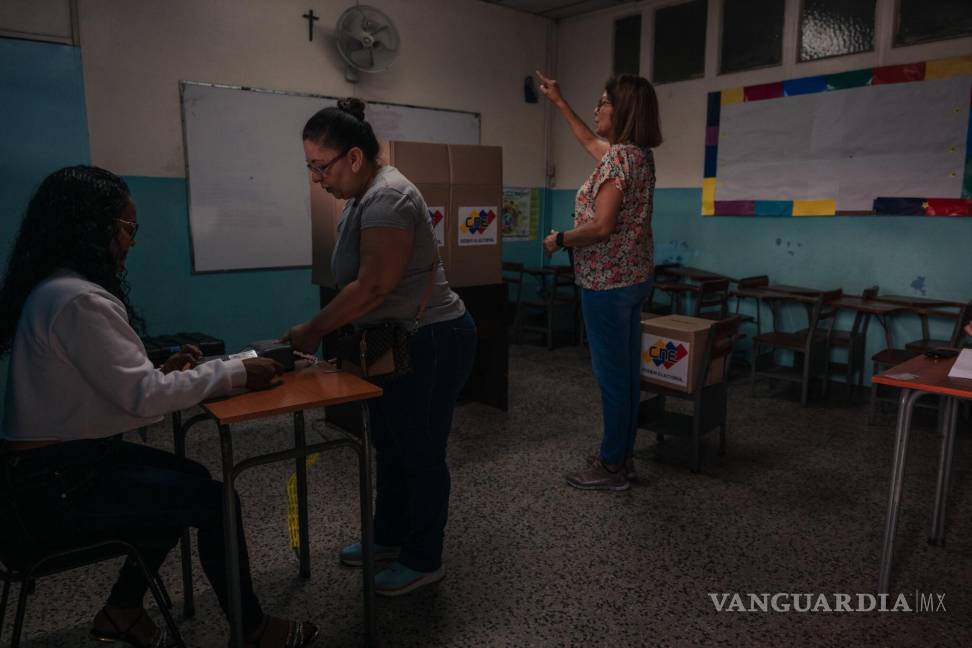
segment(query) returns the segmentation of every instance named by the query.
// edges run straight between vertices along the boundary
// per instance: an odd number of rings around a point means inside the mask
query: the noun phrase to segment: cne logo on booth
[[[430,217],[433,227],[437,226],[445,217],[444,213],[438,209],[434,210],[428,209]]]
[[[664,366],[665,369],[669,369],[683,359],[688,353],[682,344],[675,345],[672,341],[665,341],[659,338],[653,345],[643,352],[644,361],[652,363],[656,366]]]
[[[483,234],[496,219],[496,213],[492,210],[483,210],[471,210],[469,214],[460,224],[463,233],[468,234]]]

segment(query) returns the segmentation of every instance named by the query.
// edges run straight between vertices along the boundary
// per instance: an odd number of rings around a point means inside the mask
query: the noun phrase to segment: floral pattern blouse
[[[651,227],[655,170],[652,150],[629,144],[616,144],[611,146],[576,196],[574,227],[595,221],[595,200],[599,190],[605,182],[612,181],[623,194],[615,232],[605,241],[575,250],[574,260],[576,281],[583,289],[604,290],[624,287],[644,282],[650,279],[653,267],[653,243]]]

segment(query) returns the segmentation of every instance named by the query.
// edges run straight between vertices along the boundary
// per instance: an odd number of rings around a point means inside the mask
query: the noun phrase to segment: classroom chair
[[[837,310],[833,302],[841,297],[842,291],[838,289],[822,293],[808,306],[808,328],[794,332],[783,332],[776,330],[770,333],[756,335],[753,339],[753,361],[751,366],[750,383],[751,394],[755,396],[756,380],[758,376],[799,383],[801,390],[801,405],[806,408],[808,401],[809,384],[812,376],[822,376],[822,397],[827,397],[829,381],[827,375],[829,340]],[[772,357],[779,351],[790,351],[794,357],[793,366],[783,365],[771,360],[767,366],[759,367],[760,348],[769,348]],[[778,319],[774,317],[774,330],[778,327]],[[781,301],[786,301],[786,295],[781,295]]]
[[[136,547],[122,540],[108,540],[95,543],[27,554],[22,551],[9,550],[9,538],[6,537],[0,561],[0,578],[3,582],[2,596],[0,600],[0,639],[2,639],[6,609],[12,583],[19,583],[19,595],[10,642],[10,648],[19,648],[29,595],[35,591],[36,581],[40,578],[76,569],[126,555],[135,562],[142,572],[164,620],[163,632],[168,631],[167,646],[174,645],[180,648],[186,648],[170,611],[172,603],[164,586],[157,574],[150,573]]]
[[[554,349],[554,330],[558,312],[569,311],[575,344],[579,343],[580,326],[578,322],[580,307],[580,296],[579,289],[574,280],[573,268],[567,266],[554,266],[542,276],[542,283],[537,299],[521,301],[520,307],[522,312],[518,320],[516,339],[521,340],[524,331],[538,333],[543,337],[548,350]]]
[[[678,277],[665,271],[669,268],[679,267],[682,264],[676,263],[668,263],[664,264],[656,265],[653,270],[653,280],[651,289],[648,297],[644,303],[642,309],[643,312],[656,315],[665,315],[672,314],[677,312],[677,293],[668,291],[666,287],[678,282]],[[669,297],[669,304],[657,303],[653,299],[658,292],[667,294]]]
[[[845,376],[846,394],[850,399],[852,389],[853,377],[857,375],[857,386],[862,386],[865,366],[866,329],[870,321],[870,315],[859,311],[856,314],[850,330],[833,329],[830,334],[830,348],[828,352],[827,375],[840,374]],[[846,349],[847,362],[836,362],[831,359],[832,351],[838,349]],[[879,289],[876,285],[862,291],[862,298],[866,300],[876,299]]]
[[[701,281],[698,287],[692,316],[719,321],[728,318],[729,278]]]
[[[948,340],[930,339],[929,326],[929,315],[937,315],[937,311],[923,311],[919,313],[922,329],[922,338],[906,343],[905,348],[911,350],[917,350],[923,353],[931,349],[943,347],[954,348],[960,347],[966,335],[963,327],[972,319],[972,300],[962,307],[958,314],[956,323]]]
[[[660,453],[665,436],[689,436],[692,445],[691,470],[696,473],[700,471],[702,456],[701,437],[715,428],[719,429],[719,456],[724,455],[726,447],[728,389],[728,376],[733,347],[739,336],[738,332],[741,319],[735,316],[714,323],[710,329],[702,360],[697,366],[693,391],[688,393],[658,384],[642,381],[642,393],[650,396],[641,402],[639,413],[639,428],[656,432],[658,452]],[[688,399],[692,404],[692,415],[665,411],[665,398]],[[710,372],[717,363],[721,363],[716,382],[706,385]]]
[[[735,313],[739,314],[740,305],[744,299],[750,298],[738,294],[739,289],[766,287],[769,283],[769,279],[767,275],[759,275],[739,279],[736,283],[737,286],[735,290],[730,291],[730,296],[736,298]],[[759,299],[754,297],[755,314],[756,330],[757,335],[761,333],[761,303]],[[749,316],[744,316],[744,322],[753,321]]]

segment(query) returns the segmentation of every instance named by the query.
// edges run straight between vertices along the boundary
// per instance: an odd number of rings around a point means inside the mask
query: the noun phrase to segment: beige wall
[[[535,186],[544,184],[543,106],[523,102],[522,78],[543,63],[547,20],[472,0],[373,0],[397,25],[403,45],[391,71],[366,76],[356,85],[344,81],[344,68],[329,38],[340,13],[353,1],[287,0],[131,0],[80,0],[79,17],[92,162],[126,175],[182,177],[184,170],[178,80],[190,80],[337,96],[356,95],[365,99],[480,112],[482,117],[482,144],[503,146],[505,184]],[[308,41],[307,21],[300,17],[311,7],[320,18],[313,43]]]
[[[810,63],[796,63],[800,0],[786,0],[782,66],[724,75],[717,75],[722,1],[710,0],[707,24],[706,74],[703,79],[661,85],[657,87],[665,143],[657,150],[658,187],[700,187],[703,167],[706,96],[709,91],[883,65],[892,65],[972,53],[972,37],[902,48],[891,48],[894,0],[877,0],[875,52],[834,58]],[[639,12],[643,15],[641,70],[650,79],[654,8],[678,3],[669,0],[639,3],[562,21],[558,29],[558,78],[568,99],[580,115],[592,119],[593,107],[611,70],[611,44],[614,18]],[[553,127],[553,161],[557,168],[556,187],[575,188],[582,184],[592,169],[591,161],[575,142],[560,119]]]

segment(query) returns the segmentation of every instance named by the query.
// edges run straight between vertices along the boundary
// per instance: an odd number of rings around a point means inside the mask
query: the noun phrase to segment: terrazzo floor
[[[945,594],[943,612],[717,612],[708,593],[846,593],[854,595],[875,591],[892,451],[894,412],[885,409],[880,426],[866,427],[864,405],[848,405],[836,389],[829,403],[802,409],[794,397],[762,384],[753,399],[745,382],[731,385],[727,456],[716,456],[714,439],[709,441],[701,475],[687,470],[687,448],[668,442],[663,462],[656,455],[654,434],[640,434],[635,461],[642,480],[624,493],[581,492],[565,486],[564,472],[578,466],[599,439],[600,405],[587,354],[574,346],[550,351],[529,345],[511,348],[511,410],[507,413],[472,403],[458,407],[449,451],[454,486],[445,550],[446,580],[407,596],[376,601],[382,646],[972,646],[972,438],[968,421],[962,421],[957,440],[945,547],[926,544],[940,442],[930,418],[912,436],[896,548],[892,592]],[[362,645],[361,572],[338,565],[336,549],[358,537],[356,458],[350,449],[330,452],[310,469],[312,578],[299,580],[287,533],[285,487],[293,465],[271,465],[244,474],[239,481],[255,581],[265,609],[275,614],[311,620],[321,626],[320,647]],[[87,626],[110,587],[117,565],[108,563],[41,580],[29,606],[23,646],[50,648],[88,646]],[[177,622],[189,647],[226,646],[227,629],[213,595],[196,562],[197,617],[182,620],[178,552],[173,552],[161,571],[176,604]],[[290,418],[283,417],[258,424],[238,426],[234,444],[239,457],[282,446],[291,438]],[[219,473],[216,433],[198,426],[189,439],[189,455]],[[161,425],[149,431],[148,443],[171,448],[171,434]],[[308,434],[320,428],[321,413],[309,413]],[[3,642],[9,637],[10,609]]]

